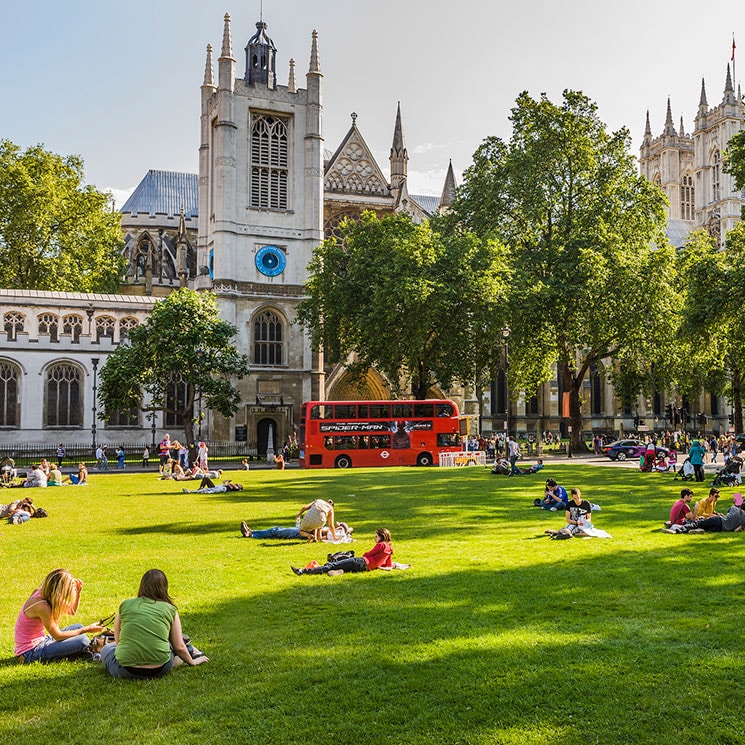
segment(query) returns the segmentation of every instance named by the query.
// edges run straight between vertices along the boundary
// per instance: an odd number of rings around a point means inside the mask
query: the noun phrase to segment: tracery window
[[[19,372],[17,366],[5,361],[0,361],[0,426],[5,427],[19,427],[18,414],[18,382]]]
[[[49,313],[39,314],[38,321],[38,330],[39,334],[46,334],[50,336],[50,341],[54,342],[58,342],[59,318],[55,314]]]
[[[695,192],[693,184],[693,177],[689,174],[683,175],[681,191],[681,219],[688,220],[694,220],[694,212]]]
[[[79,343],[80,337],[82,330],[83,320],[81,316],[75,315],[68,315],[63,318],[62,327],[62,333],[70,335],[73,343]]]
[[[120,340],[123,341],[129,337],[129,333],[132,329],[136,328],[139,324],[138,320],[133,317],[126,317],[121,319],[119,323],[120,335]]]
[[[712,201],[719,201],[721,197],[721,156],[718,150],[713,153],[712,178]]]
[[[4,314],[4,327],[8,341],[16,341],[18,333],[22,333],[24,330],[25,315],[19,312],[12,311]]]
[[[169,427],[178,426],[183,426],[183,416],[177,412],[185,410],[188,394],[188,385],[179,374],[173,374],[166,393],[166,407],[169,411],[165,411],[165,426]]]
[[[127,410],[117,410],[110,416],[107,422],[107,426],[115,427],[119,426],[124,427],[140,426],[140,411],[136,406],[131,409]]]
[[[251,129],[251,176],[250,205],[255,208],[288,209],[288,120],[270,115],[254,115]]]
[[[283,335],[284,328],[283,323],[279,316],[272,311],[267,310],[259,314],[254,320],[253,343],[254,352],[253,357],[253,363],[257,365],[264,365],[277,366],[283,363]]]
[[[591,413],[594,415],[601,415],[603,412],[603,382],[601,369],[597,363],[591,363],[589,379],[590,385]]]
[[[77,366],[67,363],[60,363],[51,366],[48,370],[46,381],[46,414],[45,418],[46,426],[80,426],[82,422],[81,372]]]
[[[99,341],[103,338],[107,337],[113,340],[114,336],[115,320],[113,317],[107,316],[99,316],[96,320],[96,340]]]

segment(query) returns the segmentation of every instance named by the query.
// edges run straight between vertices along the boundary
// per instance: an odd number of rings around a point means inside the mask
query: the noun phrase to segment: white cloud
[[[102,190],[111,193],[114,199],[114,208],[119,211],[136,188],[137,187],[122,188],[107,187]]]

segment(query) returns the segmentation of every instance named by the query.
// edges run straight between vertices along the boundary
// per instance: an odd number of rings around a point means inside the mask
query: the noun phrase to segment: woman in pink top
[[[105,628],[96,624],[85,626],[74,624],[60,630],[59,621],[63,614],[74,615],[78,608],[83,581],[75,578],[67,569],[56,569],[48,574],[41,585],[23,605],[19,613],[15,628],[15,654],[26,664],[37,661],[48,662],[56,660],[88,656],[89,639],[87,633],[97,634]]]

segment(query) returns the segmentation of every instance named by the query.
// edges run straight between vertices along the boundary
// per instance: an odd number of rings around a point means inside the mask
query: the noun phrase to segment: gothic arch
[[[6,358],[0,358],[0,427],[19,428],[20,422],[21,380],[23,369],[14,361]]]
[[[44,379],[44,402],[43,427],[82,427],[83,423],[84,399],[83,401],[85,371],[75,362],[65,359],[59,359],[51,362],[43,369]]]
[[[361,381],[355,380],[349,372],[343,373],[339,379],[333,383],[327,393],[327,400],[333,401],[375,400],[385,400],[390,399],[391,395],[389,387],[384,379],[375,370],[369,369]]]
[[[253,365],[276,367],[287,365],[287,330],[289,326],[286,316],[282,311],[274,306],[267,305],[256,310],[250,319],[251,361]]]

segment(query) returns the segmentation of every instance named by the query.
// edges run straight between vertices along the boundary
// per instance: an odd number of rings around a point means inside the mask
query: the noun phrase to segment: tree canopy
[[[509,144],[490,136],[475,153],[473,165],[467,170],[449,221],[479,232],[497,236],[507,247],[513,280],[510,296],[510,372],[516,388],[531,390],[548,377],[550,363],[557,363],[561,384],[569,394],[573,444],[577,448],[581,440],[582,383],[591,367],[625,357],[654,360],[669,341],[670,319],[677,315],[673,252],[665,237],[665,198],[660,189],[637,173],[626,128],[609,134],[598,116],[596,105],[580,92],[564,91],[562,104],[553,104],[544,94],[537,100],[522,92],[511,114],[513,132]]]
[[[181,288],[155,304],[152,313],[143,324],[130,331],[129,342],[119,346],[101,370],[98,397],[101,408],[100,418],[105,419],[118,410],[140,409],[145,412],[160,411],[175,414],[183,420],[186,442],[191,446],[194,442],[193,429],[196,397],[201,393],[204,409],[214,410],[227,417],[235,413],[240,403],[240,394],[231,381],[248,375],[248,357],[240,354],[232,342],[238,330],[234,326],[220,319],[216,298],[211,294]],[[173,397],[174,387],[182,393]]]
[[[88,292],[112,292],[117,290],[123,267],[120,215],[109,208],[110,196],[84,184],[83,161],[77,156],[63,157],[45,150],[41,145],[30,147],[24,151],[7,139],[0,142],[0,285],[7,288]]]
[[[409,385],[415,398],[424,399],[434,384],[448,388],[454,380],[473,383],[475,376],[490,365],[488,340],[493,323],[503,323],[506,291],[506,268],[501,244],[495,240],[481,240],[471,233],[456,230],[442,235],[433,223],[414,224],[408,216],[400,214],[378,218],[373,212],[364,212],[359,221],[347,220],[342,226],[342,241],[330,237],[315,250],[306,287],[307,298],[299,304],[298,319],[309,331],[314,346],[327,348],[334,359],[346,363],[351,372],[360,374],[373,366],[385,375],[396,394]]]

